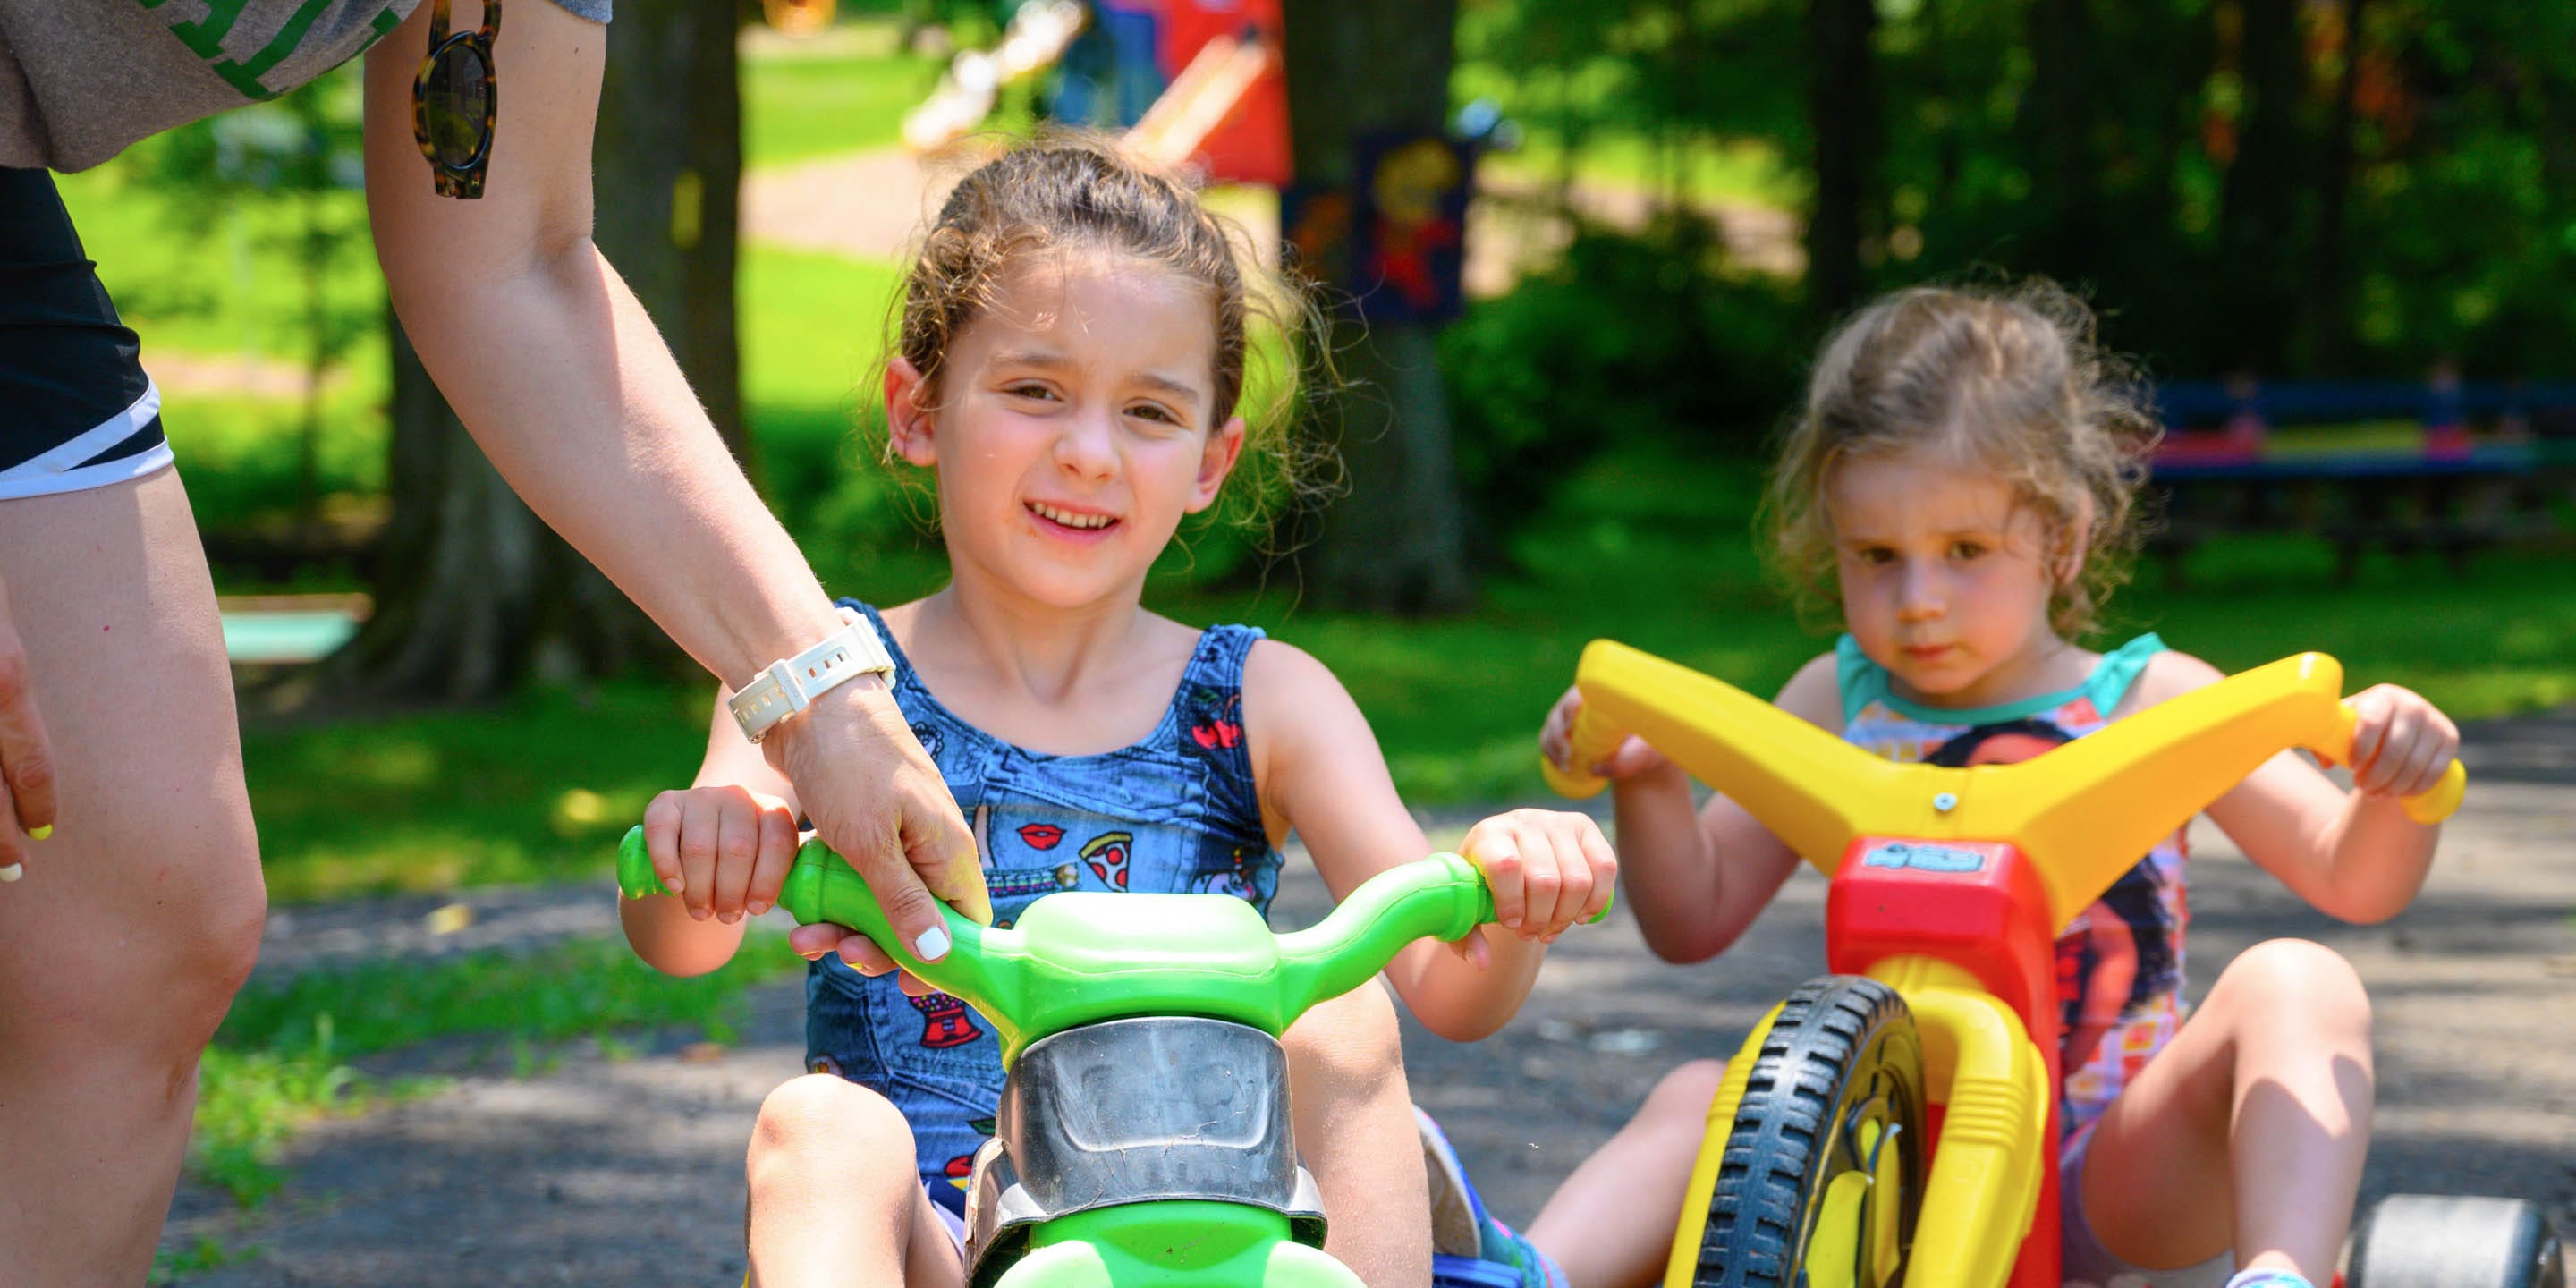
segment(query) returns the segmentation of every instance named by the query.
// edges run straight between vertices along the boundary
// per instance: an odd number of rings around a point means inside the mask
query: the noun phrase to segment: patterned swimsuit
[[[1243,731],[1241,693],[1244,662],[1262,631],[1243,626],[1212,626],[1200,636],[1171,704],[1153,731],[1132,746],[1098,755],[1054,756],[1004,743],[953,715],[930,693],[872,606],[843,601],[869,615],[897,665],[892,692],[974,830],[997,925],[1009,926],[1038,897],[1061,890],[1233,894],[1267,912],[1283,859],[1267,839]],[[971,1158],[991,1132],[1004,1080],[997,1041],[985,1019],[953,996],[906,997],[892,975],[871,980],[828,956],[808,969],[808,1068],[838,1074],[883,1094],[905,1114],[916,1141],[917,1165],[933,1200],[961,1214]]]
[[[2177,1031],[2183,1018],[2186,845],[2181,831],[2156,846],[2067,928],[2056,944],[2058,994],[2064,1027],[2065,1127],[2070,1136],[2095,1119]],[[2018,762],[2101,729],[2152,657],[2166,646],[2150,633],[2103,655],[2086,683],[2072,690],[1985,709],[1949,710],[1919,707],[1894,695],[1887,672],[1866,657],[1848,635],[1836,647],[1847,741],[1891,760],[1959,766]]]

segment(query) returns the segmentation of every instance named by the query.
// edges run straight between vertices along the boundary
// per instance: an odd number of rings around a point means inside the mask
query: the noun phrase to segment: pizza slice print
[[[1095,837],[1080,848],[1079,855],[1093,875],[1114,889],[1123,891],[1128,888],[1128,868],[1133,840],[1132,832],[1114,830]]]
[[[973,1161],[976,1154],[971,1152],[950,1158],[943,1168],[945,1177],[951,1185],[961,1190],[969,1189],[971,1182]],[[988,1138],[994,1131],[997,1120],[992,1117],[971,1120],[968,1125],[971,1129]]]

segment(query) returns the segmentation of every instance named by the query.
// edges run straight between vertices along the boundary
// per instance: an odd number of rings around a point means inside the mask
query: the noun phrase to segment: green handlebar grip
[[[616,869],[616,879],[621,896],[628,899],[639,899],[673,892],[663,885],[653,866],[647,848],[642,825],[631,827],[619,846]]]
[[[941,911],[952,947],[937,963],[925,962],[897,938],[881,906],[860,875],[819,839],[808,839],[800,849],[781,889],[778,905],[801,923],[828,922],[846,926],[867,936],[915,978],[981,1007],[996,996],[991,960],[982,942],[986,929],[942,905]],[[631,829],[619,846],[617,879],[621,894],[630,899],[668,893],[653,868],[640,825]]]
[[[1304,930],[1274,936],[1252,905],[1230,896],[1066,891],[1033,902],[1010,929],[989,929],[943,908],[953,947],[938,963],[926,963],[895,940],[882,909],[860,876],[820,841],[808,841],[783,884],[779,904],[802,923],[833,922],[866,934],[915,977],[974,1006],[998,1031],[1007,1065],[1028,1042],[1078,1024],[1135,1015],[1184,1014],[1231,1019],[1280,1034],[1313,1004],[1357,988],[1419,937],[1457,940],[1495,916],[1490,891],[1474,864],[1456,854],[1439,854],[1380,873],[1355,889],[1322,921]],[[664,894],[638,827],[620,845],[617,877],[620,891],[632,899]]]

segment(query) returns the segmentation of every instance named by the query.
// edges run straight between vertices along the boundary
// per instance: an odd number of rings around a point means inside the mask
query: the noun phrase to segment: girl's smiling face
[[[2011,692],[2060,642],[2050,626],[2049,609],[2059,579],[2052,575],[2047,523],[2001,478],[1930,452],[1908,451],[1845,458],[1831,467],[1824,500],[1834,536],[1837,576],[1846,625],[1865,654],[1893,674],[1911,693],[1943,705],[1975,706],[2027,695]]]
[[[1214,424],[1216,338],[1213,302],[1205,285],[1151,262],[1113,253],[1026,254],[998,278],[988,306],[950,343],[934,391],[910,363],[897,357],[888,368],[886,395],[892,445],[908,462],[935,469],[943,533],[957,576],[989,580],[1043,605],[1068,609],[1141,594],[1144,575],[1186,517],[1213,504],[1241,449],[1246,428],[1239,416]]]

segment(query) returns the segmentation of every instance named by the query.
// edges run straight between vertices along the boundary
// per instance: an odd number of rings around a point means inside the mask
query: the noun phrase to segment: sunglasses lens
[[[486,140],[491,105],[487,63],[475,47],[460,43],[442,51],[434,62],[422,95],[423,116],[431,145],[440,164],[458,168],[471,164],[483,148]]]

